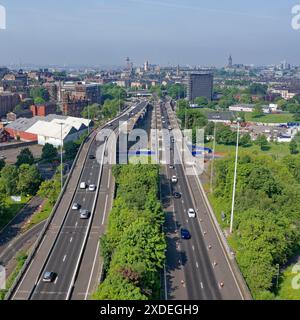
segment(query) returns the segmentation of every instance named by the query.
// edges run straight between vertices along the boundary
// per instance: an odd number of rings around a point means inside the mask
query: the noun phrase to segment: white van
[[[84,182],[83,181],[80,185],[80,189],[86,189],[87,188],[87,184]]]

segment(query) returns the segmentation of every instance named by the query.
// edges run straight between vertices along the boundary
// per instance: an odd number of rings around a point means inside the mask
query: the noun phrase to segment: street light
[[[63,127],[64,123],[62,122],[58,124],[61,126],[61,190],[63,190]]]
[[[216,141],[216,122],[214,122],[214,133],[213,150],[213,157],[211,167],[211,193],[213,193],[213,181],[214,167],[215,157]]]
[[[238,127],[237,134],[236,152],[235,163],[234,180],[233,189],[232,204],[231,215],[230,232],[232,235],[233,231],[234,216],[235,202],[236,189],[237,175],[238,158],[239,144],[240,124],[241,119],[239,118],[238,117],[237,122]]]

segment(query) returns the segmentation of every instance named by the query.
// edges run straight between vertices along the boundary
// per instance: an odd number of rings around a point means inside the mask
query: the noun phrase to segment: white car
[[[79,210],[80,209],[80,205],[78,203],[74,203],[72,207],[72,210]]]
[[[173,184],[174,183],[177,183],[178,182],[178,178],[175,176],[173,176],[171,180]]]
[[[81,182],[80,187],[80,189],[83,189],[81,190],[86,189],[87,186],[85,182]]]
[[[194,209],[190,208],[188,211],[188,214],[189,218],[196,218],[196,214]]]
[[[90,185],[89,187],[89,191],[95,191],[96,190],[96,186],[94,185]]]

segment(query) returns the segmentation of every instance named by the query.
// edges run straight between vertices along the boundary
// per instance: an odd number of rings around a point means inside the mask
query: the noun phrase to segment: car
[[[171,169],[175,169],[174,165],[169,165],[170,170]]]
[[[80,189],[86,189],[87,188],[87,184],[85,182],[81,182],[80,185]]]
[[[43,278],[43,282],[45,282],[49,283],[54,282],[57,276],[57,274],[56,273],[47,271],[47,272],[44,273]]]
[[[194,209],[190,208],[188,211],[188,214],[189,218],[196,218],[196,213]]]
[[[92,160],[96,159],[95,158],[95,156],[93,155],[89,155],[89,159]]]
[[[90,212],[87,210],[82,210],[84,209],[80,210],[80,219],[89,219],[90,216]]]
[[[168,130],[171,131],[172,129],[172,127],[170,126],[168,126]]]
[[[175,139],[173,138],[171,138],[171,143],[175,144],[173,143],[175,143]]]
[[[178,178],[175,176],[173,176],[171,180],[173,184],[174,183],[177,183],[178,182]]]
[[[181,229],[181,239],[187,240],[191,239],[191,235],[189,231],[185,229]]]
[[[89,191],[95,191],[96,190],[96,186],[92,184],[92,185],[89,186]]]
[[[181,198],[181,194],[179,192],[175,192],[174,191],[173,196],[175,199],[180,199]]]
[[[72,207],[72,210],[79,210],[80,209],[80,205],[78,203],[74,203]]]

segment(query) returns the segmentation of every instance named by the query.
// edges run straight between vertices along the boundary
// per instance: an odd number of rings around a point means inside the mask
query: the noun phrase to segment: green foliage
[[[44,199],[48,199],[50,204],[53,205],[55,204],[61,191],[61,184],[60,177],[57,173],[54,178],[51,180],[47,180],[41,183],[37,195]]]
[[[288,259],[299,249],[300,241],[300,233],[299,229],[300,223],[300,156],[288,156],[280,161],[268,156],[257,156],[248,152],[239,158],[238,171],[234,234],[230,240],[236,252],[237,260],[245,278],[253,294],[256,299],[271,299],[275,298],[271,291],[275,291],[274,284],[277,273],[277,263],[281,266],[287,263]],[[231,198],[233,185],[234,157],[216,161],[216,187],[214,195],[218,201],[222,203],[222,208],[228,216],[230,212]]]
[[[1,182],[5,189],[5,193],[8,195],[16,195],[17,189],[18,175],[18,171],[17,167],[11,165],[3,168],[1,172]]]
[[[294,155],[299,153],[298,146],[297,142],[293,139],[290,143],[289,148],[290,148],[290,152],[293,156]]]
[[[243,147],[251,147],[252,145],[251,135],[248,133],[246,134],[245,134],[241,137],[240,141],[240,145]]]
[[[258,104],[255,105],[253,111],[253,117],[256,118],[262,117],[264,114],[262,105],[258,103]]]
[[[122,99],[122,100],[126,98],[127,96],[127,95],[126,91],[122,88],[116,85],[112,84],[106,84],[101,87],[102,102],[106,101],[107,100],[111,100],[118,99],[116,100]]]
[[[78,143],[71,141],[64,143],[65,158],[66,160],[70,160],[75,159],[75,158],[80,147],[80,145]]]
[[[26,149],[22,149],[20,153],[17,157],[17,159],[16,166],[19,167],[23,164],[26,164],[33,165],[35,160],[34,159],[33,155],[29,148],[24,148]]]
[[[186,87],[184,85],[180,84],[172,84],[174,85],[170,85],[167,87],[167,91],[168,95],[172,97],[172,99],[183,99],[186,95]]]
[[[159,167],[152,165],[127,165],[125,166],[114,166],[113,173],[116,179],[117,189],[117,197],[110,215],[107,234],[101,238],[101,251],[104,261],[104,271],[107,276],[104,282],[100,286],[94,298],[97,299],[141,300],[159,298],[160,285],[159,272],[164,265],[166,244],[164,236],[161,231],[161,226],[164,220],[164,215],[160,203],[157,198],[158,194],[159,172]],[[127,290],[122,290],[125,288],[130,288],[130,292]]]
[[[255,83],[253,84],[252,84],[248,87],[247,92],[252,95],[266,95],[267,93],[268,87],[266,85],[258,84],[260,83]]]
[[[0,160],[0,173],[1,171],[5,166],[6,165],[5,160],[1,159]]]
[[[47,90],[45,88],[41,87],[35,87],[30,90],[30,95],[34,100],[35,104],[44,103],[47,101],[49,101],[49,94]]]
[[[56,148],[53,145],[46,143],[42,150],[42,159],[46,161],[52,161],[58,157],[58,152]]]
[[[260,147],[262,151],[266,151],[269,150],[270,146],[270,145],[265,135],[263,134],[259,134],[255,142],[255,144],[259,146]]]
[[[222,124],[219,124],[217,127],[216,141],[218,144],[231,145],[235,145],[236,143],[237,137],[237,133],[232,131],[231,128]]]
[[[42,180],[38,170],[36,166],[34,165],[31,166],[27,164],[24,164],[20,166],[17,186],[18,193],[22,195],[35,195],[40,185]]]
[[[97,119],[100,115],[101,117],[101,106],[98,104],[92,104],[92,105],[85,107],[81,114],[83,118],[90,119]]]
[[[101,111],[101,115],[105,118],[109,119],[114,118],[118,113],[120,109],[121,111],[124,105],[124,100],[114,99],[112,100],[106,100],[103,106]]]
[[[199,106],[206,106],[208,105],[208,101],[207,98],[203,97],[198,97],[194,100],[195,104],[197,104]]]

